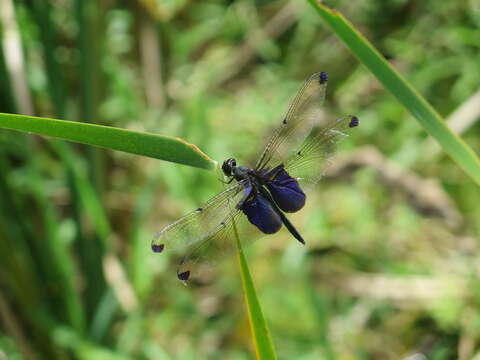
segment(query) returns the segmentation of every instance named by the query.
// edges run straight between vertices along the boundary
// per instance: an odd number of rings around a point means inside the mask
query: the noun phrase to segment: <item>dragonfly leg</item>
[[[225,181],[222,179],[218,179],[221,183],[225,184],[229,184],[232,183],[233,179],[234,180],[233,176],[229,181]]]

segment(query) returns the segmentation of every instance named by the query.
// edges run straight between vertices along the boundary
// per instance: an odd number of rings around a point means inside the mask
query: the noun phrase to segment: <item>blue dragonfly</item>
[[[360,122],[356,116],[348,115],[323,125],[319,123],[321,106],[325,97],[328,76],[327,72],[318,72],[310,76],[294,99],[285,117],[266,145],[254,167],[239,166],[233,157],[223,161],[222,170],[230,185],[222,192],[208,200],[205,204],[164,228],[155,235],[151,245],[153,252],[160,253],[166,250],[182,251],[183,256],[177,269],[177,277],[184,282],[188,280],[194,268],[198,265],[207,262],[211,263],[235,251],[234,225],[238,230],[242,242],[254,240],[262,234],[272,234],[278,232],[283,226],[301,243],[305,245],[305,241],[293,224],[288,219],[284,213],[293,213],[302,209],[306,201],[305,190],[318,182],[334,155],[337,143],[346,136],[349,130],[358,126]]]

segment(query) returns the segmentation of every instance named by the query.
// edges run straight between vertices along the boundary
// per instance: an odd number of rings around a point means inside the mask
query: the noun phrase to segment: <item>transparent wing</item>
[[[239,209],[234,209],[228,215],[210,235],[206,236],[190,246],[181,260],[177,269],[177,275],[179,279],[185,281],[189,279],[191,274],[198,274],[202,271],[201,267],[206,265],[208,269],[214,266],[215,264],[229,256],[233,255],[237,250],[236,241],[234,233],[234,223],[237,228],[242,245],[246,246],[263,235],[255,226],[249,223],[245,215]]]
[[[241,237],[245,239],[242,243],[254,240],[259,236],[246,236],[250,234],[260,235],[255,226],[249,224],[242,212],[235,207],[242,197],[244,192],[244,184],[241,182],[228,188],[208,201],[204,205],[169,225],[157,233],[152,241],[152,251],[157,252],[168,251],[181,252],[182,258],[177,271],[177,276],[182,280],[188,280],[190,274],[196,270],[199,265],[204,264],[211,265],[224,257],[234,253],[236,245],[233,235],[233,220],[236,224]]]
[[[176,250],[188,247],[214,232],[226,216],[227,217],[230,210],[229,201],[233,201],[242,197],[244,186],[242,182],[232,186],[210,199],[202,206],[162,229],[155,235],[152,241],[152,250],[156,252],[161,252],[164,250]]]
[[[267,167],[273,168],[286,160],[291,155],[291,151],[298,147],[305,139],[317,122],[320,114],[320,108],[324,100],[328,76],[326,72],[319,72],[312,75],[305,83],[293,101],[281,125],[276,131],[268,143],[256,164],[255,169],[259,171]]]
[[[297,178],[302,188],[307,188],[315,184],[319,181],[329,164],[336,150],[337,145],[342,139],[346,137],[349,130],[359,125],[359,120],[354,116],[344,116],[323,126],[316,126],[294,154],[285,163],[285,169],[291,177]]]

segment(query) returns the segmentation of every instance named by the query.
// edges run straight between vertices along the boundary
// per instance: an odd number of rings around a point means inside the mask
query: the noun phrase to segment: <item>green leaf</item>
[[[448,128],[442,118],[428,102],[415,90],[411,84],[394,69],[366,38],[361,35],[341,14],[319,3],[315,0],[308,0],[331,30],[335,32],[358,58],[376,77],[419,122],[432,137],[436,139],[445,151],[473,180],[480,184],[480,161],[472,149]]]
[[[210,158],[197,147],[179,138],[160,135],[151,133],[128,130],[112,127],[68,121],[13,114],[0,113],[0,128],[30,132],[41,135],[45,135],[81,143],[150,157],[200,168],[211,170],[215,168],[216,162]]]
[[[255,288],[241,244],[236,227],[234,222],[234,228],[238,251],[238,258],[241,272],[241,276],[247,310],[256,353],[256,358],[261,360],[268,359],[277,359],[268,328],[264,318],[258,297],[257,297]]]

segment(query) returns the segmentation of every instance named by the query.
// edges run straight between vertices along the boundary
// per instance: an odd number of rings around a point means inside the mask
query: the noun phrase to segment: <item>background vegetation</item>
[[[220,162],[231,155],[247,161],[259,154],[264,136],[275,126],[304,79],[314,71],[325,70],[331,75],[325,110],[326,119],[349,113],[358,115],[363,124],[345,142],[328,175],[310,195],[306,210],[291,217],[309,243],[303,249],[285,232],[259,240],[246,252],[278,356],[282,359],[423,359],[480,359],[479,267],[480,193],[475,185],[427,136],[414,119],[347,50],[306,2],[294,1],[93,1],[89,0],[25,1],[1,0],[0,5],[0,112],[29,114],[108,125],[183,137]],[[214,173],[147,158],[0,130],[0,357],[60,359],[251,359],[253,355],[238,269],[234,261],[222,261],[214,272],[188,287],[181,286],[174,274],[176,259],[150,252],[150,239],[156,231],[222,189]],[[476,2],[340,0],[327,3],[345,14],[448,121],[478,154],[480,105],[480,5]]]

